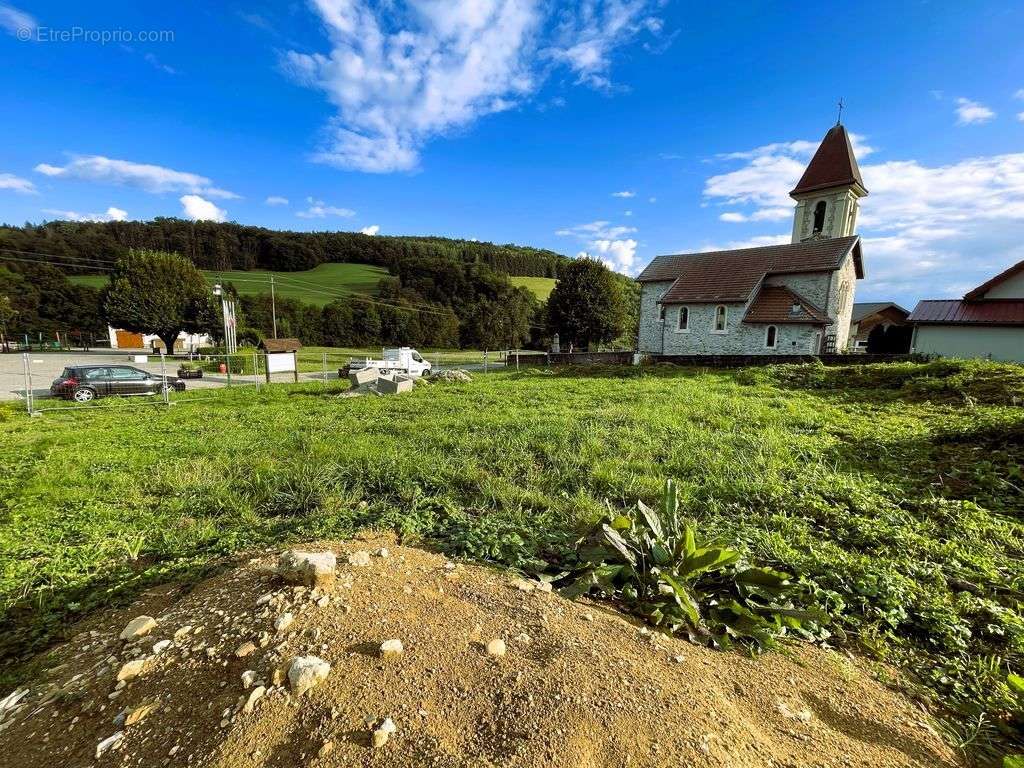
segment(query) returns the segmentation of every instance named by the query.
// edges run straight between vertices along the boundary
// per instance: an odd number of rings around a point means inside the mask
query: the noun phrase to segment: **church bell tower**
[[[795,243],[854,235],[860,199],[867,195],[847,131],[838,121],[826,134],[800,180],[789,195],[797,202],[791,242]]]

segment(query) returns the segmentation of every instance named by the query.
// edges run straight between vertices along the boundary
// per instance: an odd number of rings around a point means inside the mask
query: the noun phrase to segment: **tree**
[[[164,343],[168,351],[173,351],[174,343],[182,331],[194,333],[215,331],[219,325],[210,287],[191,261],[179,255],[161,251],[131,250],[116,265],[103,300],[107,320],[113,326],[134,332],[156,334]]]
[[[560,278],[549,298],[547,308],[549,332],[559,334],[562,345],[572,344],[581,347],[608,342],[620,336],[625,329],[627,316],[626,302],[616,276],[601,262],[590,258],[578,258],[564,269]]]

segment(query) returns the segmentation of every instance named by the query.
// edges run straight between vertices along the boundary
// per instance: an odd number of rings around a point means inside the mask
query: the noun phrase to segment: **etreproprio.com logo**
[[[92,29],[76,26],[66,28],[40,27],[20,27],[16,33],[17,39],[26,42],[53,43],[79,43],[104,45],[111,44],[146,43],[173,43],[175,39],[174,30]]]

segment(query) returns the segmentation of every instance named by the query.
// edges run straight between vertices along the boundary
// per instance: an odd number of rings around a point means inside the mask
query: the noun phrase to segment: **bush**
[[[819,361],[796,365],[784,364],[745,369],[737,374],[737,380],[745,384],[762,384],[820,390],[889,390],[912,401],[955,402],[970,401],[987,404],[1024,404],[1024,365],[976,360],[955,360],[951,359],[922,363],[889,363],[827,367]]]

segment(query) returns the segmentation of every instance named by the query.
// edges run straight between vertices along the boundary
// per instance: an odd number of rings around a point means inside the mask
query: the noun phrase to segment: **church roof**
[[[842,124],[836,124],[826,134],[801,178],[790,194],[793,195],[841,186],[856,184],[866,192],[847,131]]]
[[[763,286],[745,314],[743,321],[749,323],[766,323],[779,324],[794,323],[827,325],[831,321],[820,309],[787,287],[783,286]]]
[[[798,243],[721,251],[657,256],[636,279],[640,282],[674,281],[661,299],[661,303],[680,303],[745,302],[767,274],[835,271],[840,268],[846,256],[852,252],[858,279],[864,277],[859,236],[816,240]]]

